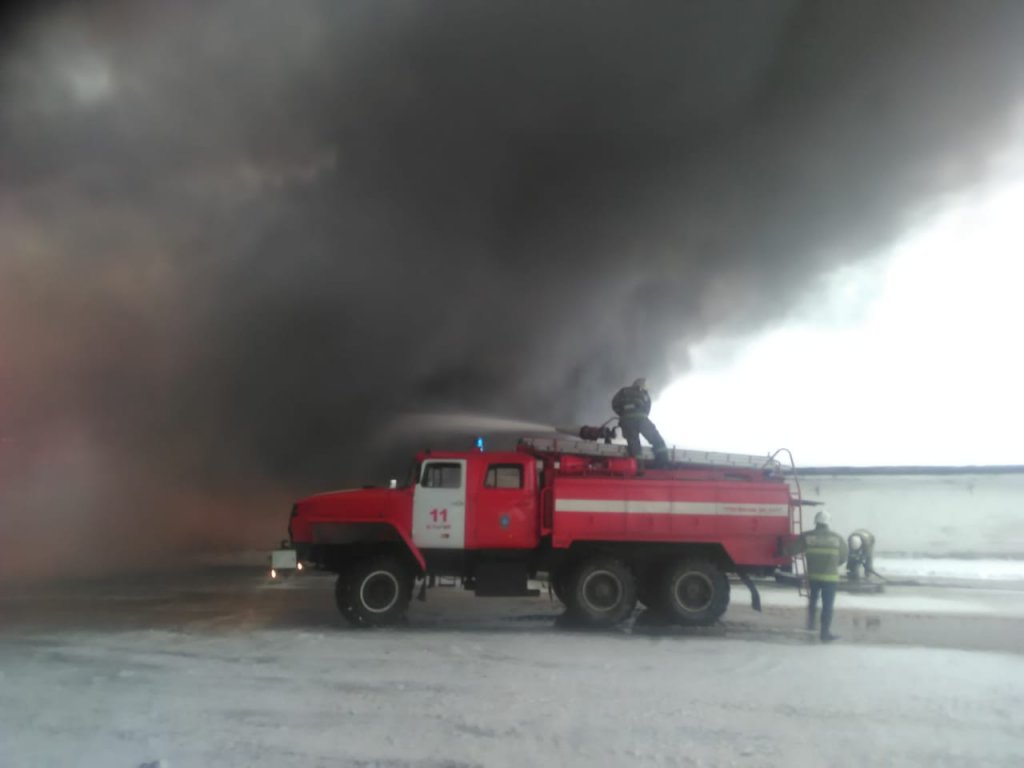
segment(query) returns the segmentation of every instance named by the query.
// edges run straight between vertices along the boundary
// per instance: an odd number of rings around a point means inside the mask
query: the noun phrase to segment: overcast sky
[[[795,308],[789,320],[774,330],[747,339],[709,340],[691,348],[694,369],[662,393],[653,413],[667,440],[687,447],[760,453],[788,446],[802,465],[967,464],[1024,464],[1022,399],[1024,392],[1021,334],[1024,324],[1024,144],[999,159],[989,184],[952,198],[931,214],[923,216],[917,228],[873,259],[828,273],[817,293]]]

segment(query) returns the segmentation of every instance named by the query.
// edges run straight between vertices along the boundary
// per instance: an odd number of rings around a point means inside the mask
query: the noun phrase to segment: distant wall
[[[824,501],[832,516],[834,529],[845,536],[861,526],[874,533],[878,539],[877,552],[884,555],[971,557],[1007,557],[1024,558],[1024,471],[995,472],[987,471],[936,471],[933,475],[918,468],[907,474],[890,474],[891,470],[865,470],[859,475],[855,469],[820,470],[808,468],[799,476],[804,497]],[[813,527],[814,507],[806,507],[804,528]]]

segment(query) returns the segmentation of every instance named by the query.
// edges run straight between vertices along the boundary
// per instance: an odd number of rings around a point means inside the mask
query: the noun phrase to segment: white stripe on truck
[[[741,516],[770,517],[788,517],[788,506],[783,504],[758,504],[668,501],[610,500],[559,498],[555,499],[555,512],[564,512],[651,514]]]

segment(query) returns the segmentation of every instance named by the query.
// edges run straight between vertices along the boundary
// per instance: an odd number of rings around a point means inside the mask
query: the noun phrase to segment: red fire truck
[[[455,577],[479,596],[537,595],[528,582],[543,574],[573,619],[594,626],[610,626],[628,618],[639,602],[667,622],[697,625],[713,623],[727,610],[731,573],[750,588],[756,608],[760,601],[750,576],[769,575],[790,561],[779,554],[779,542],[799,527],[799,499],[792,494],[778,462],[770,457],[672,450],[668,467],[642,471],[621,445],[555,437],[523,439],[515,451],[425,452],[419,454],[408,486],[329,492],[305,498],[294,504],[289,524],[291,546],[273,553],[274,576],[284,568],[313,567],[337,573],[336,602],[343,616],[355,625],[385,625],[403,618],[420,579],[422,596],[436,577]]]

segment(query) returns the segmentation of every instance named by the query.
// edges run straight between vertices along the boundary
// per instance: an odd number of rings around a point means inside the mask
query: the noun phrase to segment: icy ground
[[[578,633],[553,628],[554,609],[547,600],[482,601],[456,590],[437,590],[425,604],[415,604],[408,627],[376,631],[347,630],[331,609],[329,581],[315,578],[281,588],[254,587],[248,577],[226,587],[197,584],[178,594],[131,584],[114,593],[0,599],[0,615],[11,618],[0,632],[0,765],[4,768],[170,766],[336,766],[433,768],[471,766],[864,766],[1024,766],[1024,654],[904,645],[926,629],[964,647],[981,647],[999,632],[1013,650],[1024,620],[1018,616],[904,615],[885,606],[918,593],[886,594],[868,613],[839,598],[841,643],[824,647],[798,627],[801,612],[788,591],[765,591],[766,615],[750,613],[737,589],[725,625],[704,633]],[[874,615],[882,628],[870,631],[857,621]],[[974,600],[952,589],[947,602]]]
[[[1008,559],[900,558],[888,557],[877,557],[873,567],[890,578],[911,578],[925,580],[934,583],[979,581],[1024,584],[1024,559]]]

